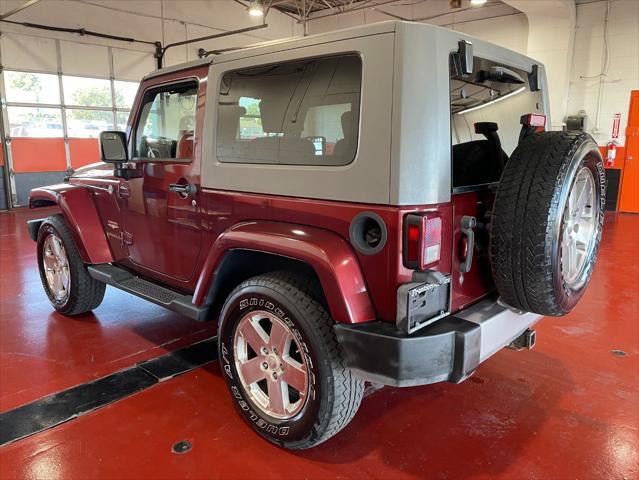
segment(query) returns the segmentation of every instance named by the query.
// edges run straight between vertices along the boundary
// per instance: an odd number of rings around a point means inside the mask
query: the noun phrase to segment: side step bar
[[[192,296],[178,293],[147,280],[141,278],[122,268],[109,264],[100,264],[96,265],[91,265],[87,267],[89,273],[94,279],[124,291],[181,314],[194,320],[203,321],[207,321],[207,306],[199,307],[193,304],[192,300]]]

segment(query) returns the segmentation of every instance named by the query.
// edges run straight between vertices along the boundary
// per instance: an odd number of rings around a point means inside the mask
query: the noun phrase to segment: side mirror
[[[128,161],[126,134],[120,131],[102,131],[99,136],[101,159],[103,162],[110,163],[119,163]]]

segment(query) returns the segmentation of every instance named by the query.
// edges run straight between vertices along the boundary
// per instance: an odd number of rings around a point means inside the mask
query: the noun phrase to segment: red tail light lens
[[[440,260],[441,248],[442,226],[442,222],[440,217],[427,214],[410,214],[405,217],[404,228],[404,265],[408,268],[422,270]]]
[[[420,247],[421,229],[419,224],[408,224],[407,228],[406,257],[407,261],[415,264],[419,261],[420,251]]]

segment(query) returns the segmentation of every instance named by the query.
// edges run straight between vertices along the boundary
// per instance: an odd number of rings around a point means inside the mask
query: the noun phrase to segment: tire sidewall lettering
[[[286,306],[262,293],[244,293],[238,292],[222,313],[221,321],[218,333],[220,359],[224,378],[231,393],[231,397],[245,420],[252,424],[257,431],[270,438],[291,441],[301,438],[307,433],[308,425],[313,423],[318,407],[318,389],[313,350],[308,343],[307,337],[298,323],[294,321],[294,315]],[[246,393],[237,375],[233,350],[233,341],[235,328],[241,318],[252,310],[265,310],[284,322],[298,341],[308,368],[308,393],[306,403],[300,412],[293,419],[282,420],[269,417],[256,407]]]

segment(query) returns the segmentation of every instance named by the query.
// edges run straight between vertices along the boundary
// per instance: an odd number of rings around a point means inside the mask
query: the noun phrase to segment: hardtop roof
[[[398,23],[403,23],[397,20],[391,20],[364,25],[352,27],[311,35],[305,37],[301,36],[291,37],[255,43],[232,50],[207,57],[162,68],[150,72],[144,79],[160,76],[165,74],[197,67],[226,61],[247,56],[259,55],[262,50],[267,50],[276,46],[285,49],[294,48],[322,43],[329,43],[335,41],[384,33],[394,32]],[[432,25],[421,24],[427,27],[438,28]]]
[[[329,43],[354,38],[358,38],[400,31],[402,26],[409,28],[417,28],[431,31],[443,37],[453,34],[472,41],[480,45],[488,46],[492,50],[509,61],[514,61],[518,64],[534,62],[543,67],[541,63],[523,54],[461,32],[425,23],[395,20],[390,20],[370,24],[346,28],[304,37],[299,36],[260,42],[188,62],[178,64],[153,71],[146,75],[143,80],[160,76],[170,73],[195,68],[206,65],[216,64],[238,59],[257,56],[264,54],[304,47]]]

